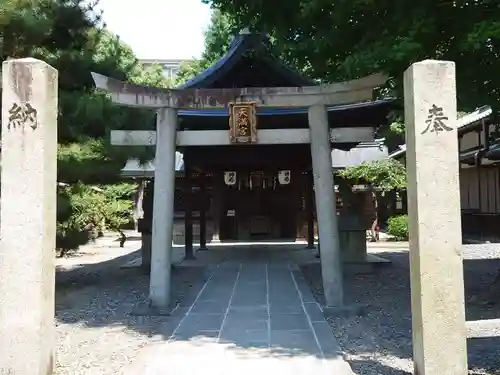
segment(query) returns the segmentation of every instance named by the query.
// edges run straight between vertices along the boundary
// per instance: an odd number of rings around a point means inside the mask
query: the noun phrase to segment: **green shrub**
[[[119,184],[107,185],[103,187],[103,193],[105,198],[104,211],[104,221],[106,229],[121,232],[121,228],[133,221],[133,197],[138,185],[126,183],[121,183]]]
[[[56,248],[61,256],[71,250],[75,250],[79,247],[95,239],[106,230],[111,230],[121,232],[121,227],[131,221],[133,204],[131,197],[134,192],[135,186],[131,184],[124,184],[108,185],[101,188],[79,183],[59,189],[58,197]]]
[[[88,195],[88,191],[85,185],[78,184],[78,185],[60,188],[58,192],[57,221],[56,248],[60,255],[62,256],[71,250],[76,250],[79,246],[87,243],[92,237],[93,228],[89,213],[94,208],[94,202]]]
[[[388,234],[394,237],[395,240],[400,241],[404,241],[408,240],[409,235],[408,226],[408,215],[400,215],[398,216],[394,216],[388,219]]]

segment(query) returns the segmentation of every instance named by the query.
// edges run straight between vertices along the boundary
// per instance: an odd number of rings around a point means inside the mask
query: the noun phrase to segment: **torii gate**
[[[108,91],[113,101],[119,105],[157,109],[156,132],[140,131],[127,132],[121,131],[112,131],[112,143],[124,145],[156,145],[150,288],[149,293],[150,307],[160,309],[167,308],[170,302],[170,273],[171,265],[175,178],[175,156],[176,146],[232,145],[233,141],[226,130],[178,131],[177,110],[195,108],[222,108],[237,104],[244,106],[293,107],[308,107],[309,129],[255,129],[255,144],[311,144],[311,151],[321,252],[321,264],[326,303],[329,308],[344,309],[343,286],[333,177],[331,167],[331,142],[357,142],[373,140],[374,134],[373,128],[329,128],[326,106],[350,104],[371,101],[373,97],[373,90],[387,82],[387,76],[379,73],[355,80],[321,86],[211,89],[161,89],[125,83],[96,73],[92,73],[97,88]]]

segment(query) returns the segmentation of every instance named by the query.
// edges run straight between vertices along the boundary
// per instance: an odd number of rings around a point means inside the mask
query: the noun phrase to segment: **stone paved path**
[[[138,361],[128,368],[127,375],[194,374],[200,372],[206,375],[252,374],[323,375],[334,375],[353,374],[349,366],[342,358],[340,350],[331,330],[296,265],[283,262],[274,263],[258,262],[224,262],[215,267],[209,279],[191,300],[189,305],[177,308],[165,330],[171,329],[169,339],[143,349]]]

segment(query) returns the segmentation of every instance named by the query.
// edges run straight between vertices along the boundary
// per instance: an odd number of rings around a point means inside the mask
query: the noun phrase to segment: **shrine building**
[[[374,89],[385,84],[387,77],[379,73],[352,81],[326,85],[320,85],[288,67],[273,55],[271,46],[266,35],[241,32],[233,41],[225,55],[211,67],[183,85],[173,90],[151,88],[125,83],[93,73],[96,87],[109,91],[114,102],[121,105],[152,108],[158,110],[157,131],[113,131],[110,137],[115,145],[148,145],[156,147],[152,183],[148,184],[143,201],[144,217],[138,226],[143,235],[143,262],[151,266],[151,299],[153,305],[165,305],[168,287],[160,275],[167,272],[175,225],[185,225],[184,235],[186,258],[195,257],[194,228],[202,250],[208,242],[229,241],[291,241],[306,237],[310,248],[314,246],[314,236],[317,231],[321,245],[321,257],[327,304],[341,305],[342,295],[338,277],[342,262],[366,262],[366,231],[371,225],[371,193],[358,188],[348,200],[336,192],[332,169],[343,168],[331,156],[362,148],[381,147],[375,140],[376,130],[387,123],[387,114],[395,107],[392,99],[374,100]]]

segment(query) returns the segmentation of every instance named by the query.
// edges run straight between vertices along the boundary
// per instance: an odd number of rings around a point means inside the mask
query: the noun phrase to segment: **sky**
[[[120,39],[131,47],[138,58],[143,59],[188,59],[200,57],[204,46],[203,32],[210,22],[210,7],[199,0],[142,0],[138,1],[124,0],[100,0],[99,7],[103,12],[103,20],[111,31],[119,35]]]

